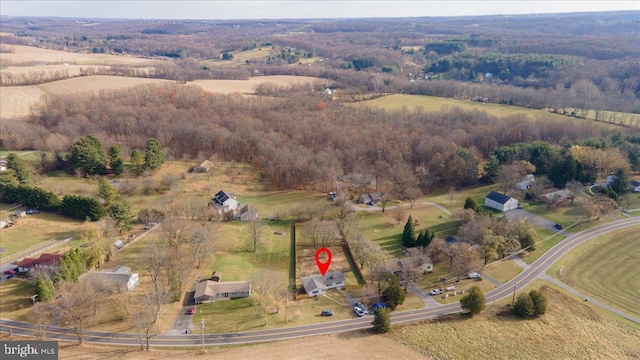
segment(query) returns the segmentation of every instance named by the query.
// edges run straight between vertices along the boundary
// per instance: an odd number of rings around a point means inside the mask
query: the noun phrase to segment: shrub
[[[478,286],[473,286],[469,294],[463,297],[460,301],[461,307],[473,316],[473,315],[478,314],[485,308],[485,302],[486,300],[482,292]]]
[[[390,316],[390,311],[385,308],[380,308],[375,311],[375,315],[373,323],[373,330],[378,333],[385,333],[389,331],[391,327]]]

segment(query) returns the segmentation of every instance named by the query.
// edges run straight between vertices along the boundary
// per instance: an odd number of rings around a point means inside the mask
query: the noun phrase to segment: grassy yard
[[[32,300],[29,297],[35,294],[35,286],[30,282],[19,279],[10,279],[0,284],[0,317],[5,319],[18,320],[25,320],[29,311],[33,304]]]
[[[508,260],[504,260],[498,261],[488,264],[482,271],[483,276],[485,274],[503,283],[505,283],[512,279],[520,273],[523,269],[512,261]]]
[[[604,358],[613,359],[634,358],[640,354],[640,329],[610,318],[601,310],[579,301],[551,287],[544,286],[539,290],[548,297],[547,313],[539,319],[527,320],[520,320],[508,314],[503,306],[491,306],[483,313],[472,318],[454,315],[421,323],[394,327],[391,337],[400,343],[421,351],[425,356],[440,359],[519,359],[528,358],[551,359]]]
[[[0,229],[0,247],[5,248],[0,257],[5,258],[36,246],[50,240],[61,240],[70,236],[74,236],[83,222],[78,220],[73,219],[50,213],[42,212],[40,213],[20,218],[14,222],[14,227],[8,228]]]
[[[536,249],[530,252],[526,252],[521,255],[522,260],[529,264],[533,263],[535,261],[541,256],[554,246],[566,238],[562,235],[543,228],[534,228],[535,232],[534,239],[536,242]]]
[[[640,309],[637,304],[640,286],[640,268],[638,268],[638,259],[640,259],[640,239],[637,235],[640,227],[632,227],[594,239],[574,250],[562,259],[549,270],[550,273],[569,285],[584,293],[634,316],[640,317]]]
[[[479,206],[484,204],[485,197],[493,190],[499,191],[499,185],[493,184],[495,185],[487,185],[469,188],[456,189],[454,193],[449,193],[448,189],[441,189],[432,195],[428,196],[425,200],[439,204],[453,212],[463,208],[466,198],[471,197]]]

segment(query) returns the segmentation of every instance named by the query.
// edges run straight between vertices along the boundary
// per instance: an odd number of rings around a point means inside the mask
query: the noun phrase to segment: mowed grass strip
[[[640,296],[640,238],[638,234],[640,227],[636,226],[602,236],[587,243],[574,250],[564,259],[554,266],[552,274],[569,285],[586,294],[636,317],[640,318],[640,308],[637,303]]]
[[[501,260],[488,264],[482,271],[482,275],[487,275],[501,282],[501,283],[505,283],[512,279],[520,273],[523,269],[512,261],[510,260]]]
[[[520,320],[505,313],[503,306],[490,307],[483,313],[472,318],[454,315],[421,323],[395,327],[390,337],[421,352],[426,356],[432,356],[438,359],[582,359],[590,358],[609,359],[635,358],[640,352],[640,329],[604,316],[603,311],[576,300],[550,287],[544,286],[540,290],[548,299],[547,313],[538,319],[528,320]]]

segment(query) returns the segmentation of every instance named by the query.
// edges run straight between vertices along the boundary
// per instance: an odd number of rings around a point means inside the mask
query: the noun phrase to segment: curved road
[[[630,226],[640,225],[640,217],[634,217],[599,226],[568,237],[550,250],[512,280],[485,294],[487,303],[506,298],[512,296],[515,288],[523,288],[540,276],[555,262],[573,248],[595,237]],[[324,334],[370,328],[372,317],[365,317],[317,324],[266,330],[235,333],[215,334],[204,334],[204,344],[208,346],[261,342]],[[444,315],[456,313],[461,311],[459,303],[453,303],[430,308],[393,313],[392,320],[394,324],[433,318]],[[88,331],[84,331],[85,342],[100,344],[138,346],[140,342],[137,334]],[[202,346],[202,336],[198,334],[186,335],[158,335],[150,340],[151,346]],[[35,336],[36,325],[1,319],[0,324],[0,332],[7,333],[11,331],[14,335]],[[47,340],[68,341],[73,342],[78,340],[72,329],[48,326],[47,331]]]

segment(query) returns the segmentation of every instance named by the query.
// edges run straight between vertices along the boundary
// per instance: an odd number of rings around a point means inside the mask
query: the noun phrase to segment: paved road
[[[640,216],[617,221],[596,227],[568,237],[550,250],[513,279],[499,287],[485,294],[485,298],[488,303],[512,296],[516,287],[521,289],[545,273],[548,267],[573,248],[591,239],[612,231],[618,230],[626,227],[640,225]],[[204,343],[208,346],[261,342],[371,328],[372,316],[365,317],[308,325],[275,329],[237,333],[209,334],[204,334]],[[430,308],[393,313],[392,320],[394,324],[434,318],[439,316],[456,313],[461,311],[459,303],[453,303]],[[118,345],[140,345],[137,334],[85,331],[85,342],[90,343]],[[203,342],[201,335],[195,334],[187,335],[159,335],[151,339],[151,346],[199,346]],[[0,319],[0,332],[6,333],[11,332],[16,335],[33,336],[35,326],[31,324]],[[73,342],[78,339],[70,328],[48,327],[48,340],[69,341]]]

